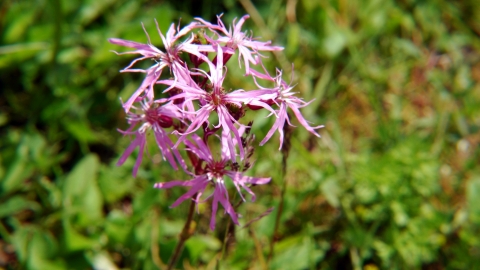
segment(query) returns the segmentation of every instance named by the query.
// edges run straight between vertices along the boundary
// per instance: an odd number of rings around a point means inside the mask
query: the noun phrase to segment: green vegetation
[[[187,242],[177,267],[190,269],[264,269],[321,269],[474,269],[480,265],[480,54],[480,5],[478,1],[414,0],[391,1],[301,0],[266,1],[233,0],[145,1],[111,0],[63,1],[3,0],[0,6],[0,269],[162,269],[172,253],[188,212],[188,202],[174,208],[168,208],[186,190],[174,189],[167,191],[152,188],[155,182],[187,178],[162,161],[154,144],[136,178],[132,178],[133,156],[121,168],[114,165],[130,141],[115,130],[127,127],[119,99],[128,97],[143,78],[139,75],[118,73],[134,58],[127,56],[119,57],[109,50],[122,50],[106,41],[112,37],[146,42],[140,22],[144,23],[155,45],[162,46],[153,19],[157,19],[163,32],[181,17],[184,24],[196,16],[212,21],[216,14],[224,13],[225,23],[248,12],[252,18],[245,23],[255,36],[285,47],[283,52],[268,57],[267,67],[281,66],[288,77],[294,63],[296,89],[307,100],[316,99],[302,112],[314,125],[325,124],[320,140],[299,127],[293,132],[285,179],[287,188],[273,258],[268,257],[282,185],[281,162],[277,135],[266,145],[256,149],[252,175],[274,178],[270,185],[253,187],[258,200],[240,205],[241,223],[245,224],[275,206],[274,212],[244,228],[237,226],[222,258],[222,248],[229,218],[219,215],[216,232],[209,231],[210,206],[203,203],[194,218],[196,233]],[[260,117],[254,121],[254,132],[262,139],[274,120]],[[252,87],[240,75],[225,83],[235,89]]]

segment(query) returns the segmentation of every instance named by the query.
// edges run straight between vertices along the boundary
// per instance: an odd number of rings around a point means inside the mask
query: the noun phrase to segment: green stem
[[[273,233],[272,238],[270,242],[270,252],[268,258],[269,262],[272,258],[274,254],[274,245],[278,237],[278,230],[279,228],[281,215],[283,211],[284,201],[284,196],[286,188],[286,184],[285,173],[286,169],[282,169],[282,181],[283,179],[281,190],[280,199],[278,209],[275,220],[275,224]]]
[[[227,221],[226,229],[223,242],[221,256],[220,258],[222,261],[226,252],[226,248],[228,241],[230,233],[229,234],[231,227],[231,220],[229,217]],[[234,210],[238,209],[238,208],[242,202],[241,200],[237,205],[234,206]],[[236,199],[237,194],[236,192],[233,196],[232,202],[233,201],[237,200]]]
[[[274,232],[273,230],[272,238],[270,244],[270,252],[268,257],[268,261],[270,261],[274,254],[274,246],[275,242],[278,238],[278,232],[280,224],[281,215],[283,211],[284,203],[284,199],[287,186],[286,176],[287,168],[287,161],[291,145],[290,139],[291,139],[292,130],[286,121],[283,129],[285,135],[281,150],[282,154],[282,165],[281,178],[282,182],[280,198],[278,209],[275,221]]]
[[[229,219],[228,219],[226,228],[224,236],[224,239],[222,247],[221,255],[220,260],[223,260],[225,254],[227,242],[228,242],[228,238],[230,229],[230,224],[231,220]]]
[[[179,241],[171,258],[168,265],[167,270],[169,270],[173,269],[177,262],[183,250],[185,242],[191,237],[194,231],[192,230],[191,229],[191,223],[193,219],[194,210],[195,208],[195,204],[196,204],[194,200],[191,200],[191,202],[187,220],[183,228],[181,233],[179,235]]]

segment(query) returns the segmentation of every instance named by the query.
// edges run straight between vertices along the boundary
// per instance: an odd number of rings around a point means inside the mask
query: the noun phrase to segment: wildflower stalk
[[[223,260],[224,256],[225,256],[227,243],[230,235],[231,220],[229,219],[226,226],[224,237],[221,254],[220,259],[220,261]],[[220,262],[217,262],[217,264],[220,264]]]
[[[157,208],[156,207],[153,211],[152,219],[151,240],[151,253],[152,259],[154,263],[157,267],[159,269],[164,269],[166,266],[162,261],[159,255],[160,253],[160,248],[158,242],[158,229],[159,231],[158,224],[158,217],[159,213]]]
[[[262,270],[263,268],[264,270],[268,269],[268,267],[266,262],[262,251],[262,247],[260,242],[256,236],[254,230],[253,231],[252,227],[248,227],[248,232],[249,234],[252,238],[254,242],[256,254],[260,265]]]
[[[288,124],[283,126],[283,130],[285,135],[285,138],[282,144],[282,169],[281,176],[282,184],[281,188],[280,199],[277,214],[275,220],[275,224],[270,245],[270,250],[268,258],[268,261],[270,261],[274,254],[274,247],[275,241],[279,238],[278,233],[280,222],[281,215],[283,211],[284,202],[284,198],[287,186],[286,176],[287,168],[287,161],[291,145],[290,141],[292,132],[292,130]]]
[[[134,54],[139,56],[120,72],[145,73],[144,81],[123,105],[129,126],[127,130],[118,130],[124,135],[134,137],[116,164],[123,165],[137,148],[138,153],[132,173],[135,177],[141,165],[143,156],[147,149],[148,137],[152,132],[161,155],[175,170],[182,169],[189,175],[190,180],[177,180],[155,183],[154,188],[163,189],[179,187],[190,188],[171,205],[175,207],[185,201],[192,200],[187,219],[167,268],[172,269],[179,259],[185,243],[195,231],[192,221],[195,204],[211,199],[210,229],[215,230],[217,209],[222,206],[230,218],[221,257],[228,251],[228,242],[234,239],[234,224],[239,226],[241,215],[237,214],[230,197],[227,182],[233,184],[242,201],[246,201],[243,193],[249,193],[252,202],[256,199],[252,187],[269,183],[272,178],[248,176],[244,173],[253,165],[249,160],[254,153],[253,134],[249,135],[251,124],[244,125],[242,119],[248,107],[253,111],[266,109],[275,120],[273,125],[259,145],[264,145],[278,131],[282,150],[283,162],[281,195],[270,253],[271,257],[278,232],[286,188],[286,164],[290,147],[290,111],[305,129],[316,136],[321,137],[315,130],[324,126],[311,126],[299,110],[310,104],[291,91],[295,87],[282,80],[282,70],[277,68],[273,78],[262,63],[262,52],[280,52],[284,47],[271,45],[271,41],[258,41],[249,31],[242,31],[242,26],[250,16],[246,14],[227,28],[219,15],[215,24],[200,18],[182,28],[172,23],[164,36],[155,20],[158,33],[163,42],[163,49],[155,47],[142,24],[147,39],[146,43],[114,38],[109,39],[110,43],[132,49],[118,54]],[[238,56],[239,65],[244,71],[246,76],[252,79],[256,85],[255,89],[229,89],[224,83],[228,70],[225,65],[234,54]],[[145,69],[137,67],[137,62],[150,61],[153,65]],[[251,0],[241,0],[242,4],[252,10]],[[220,148],[210,148],[213,139],[220,143]],[[189,157],[192,164],[192,171],[187,167],[185,156]],[[218,122],[210,122],[211,115],[217,116]],[[263,87],[264,82],[273,83],[273,87]],[[206,63],[207,69],[199,68],[202,63]],[[185,53],[191,61],[185,61]],[[161,261],[157,259],[156,264],[161,266]],[[203,130],[203,136],[198,134]]]
[[[223,260],[224,256],[225,256],[226,250],[227,245],[230,238],[231,233],[230,233],[233,228],[232,227],[231,219],[228,219],[227,222],[222,248],[221,255],[220,259]],[[237,205],[235,205],[234,209],[236,209],[239,207],[242,202],[241,200]],[[233,198],[233,202],[236,199],[237,193],[235,193]]]
[[[173,269],[177,262],[183,250],[185,242],[193,235],[194,231],[195,228],[191,228],[191,224],[193,217],[195,207],[196,203],[194,200],[191,200],[190,206],[186,222],[180,234],[179,235],[179,242],[178,242],[174,252],[171,257],[168,265],[167,270],[169,270]]]

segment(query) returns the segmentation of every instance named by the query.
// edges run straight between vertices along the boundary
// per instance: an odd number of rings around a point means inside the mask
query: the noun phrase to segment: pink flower
[[[206,36],[207,40],[212,44],[224,43],[226,47],[236,50],[238,49],[239,54],[238,59],[240,64],[243,57],[247,76],[250,72],[250,67],[249,63],[257,64],[253,56],[254,55],[258,54],[258,51],[276,51],[283,50],[283,47],[276,46],[272,46],[270,41],[265,42],[255,41],[245,33],[241,31],[242,26],[249,15],[244,15],[236,24],[236,18],[233,22],[233,31],[232,28],[227,29],[221,19],[221,15],[217,17],[218,21],[217,25],[207,22],[200,18],[195,18],[212,31],[216,33],[218,37],[216,40],[211,39]]]
[[[210,228],[214,231],[216,220],[216,214],[219,202],[224,207],[225,213],[229,214],[233,222],[238,225],[238,217],[230,202],[228,191],[226,190],[225,183],[226,176],[231,179],[242,199],[245,200],[241,192],[241,187],[252,195],[252,201],[255,201],[255,195],[248,185],[256,184],[254,185],[267,184],[272,178],[259,178],[246,176],[239,172],[226,169],[230,161],[223,154],[220,160],[215,160],[209,148],[198,135],[192,135],[194,143],[189,140],[184,141],[188,150],[192,152],[203,162],[205,162],[205,166],[196,174],[192,180],[184,181],[177,180],[164,183],[155,183],[154,188],[165,189],[177,186],[187,186],[192,188],[181,196],[173,203],[171,207],[175,207],[189,198],[194,200],[198,203],[206,201],[212,196],[212,214],[210,222]],[[201,201],[200,200],[205,191],[210,185],[215,191],[205,199]]]
[[[267,80],[273,81],[275,84],[274,88],[263,88],[255,81],[259,88],[275,90],[276,96],[273,100],[279,107],[276,120],[264,139],[260,143],[261,146],[265,144],[273,135],[277,130],[280,135],[280,145],[279,150],[282,148],[284,135],[283,132],[283,128],[286,120],[289,125],[293,126],[290,122],[287,110],[289,108],[292,110],[297,119],[303,127],[316,136],[319,137],[321,136],[314,130],[325,127],[322,125],[311,127],[301,113],[299,109],[306,106],[312,101],[306,102],[302,99],[295,96],[295,92],[292,92],[293,86],[288,85],[282,78],[282,72],[277,69],[277,77],[271,77],[266,70],[264,66],[265,74],[264,74],[254,70],[252,72],[253,77],[255,77]]]
[[[210,74],[205,74],[209,79],[212,84],[213,88],[209,93],[195,84],[187,83],[183,81],[162,80],[157,83],[169,85],[185,91],[170,98],[173,100],[178,99],[183,99],[187,102],[198,99],[203,106],[194,113],[184,111],[193,115],[192,121],[186,130],[178,140],[177,145],[186,138],[187,135],[196,131],[207,121],[211,113],[216,112],[219,119],[219,123],[216,128],[221,127],[224,134],[233,134],[237,141],[237,145],[241,146],[241,139],[237,127],[234,125],[242,126],[229,111],[230,106],[241,108],[243,104],[250,104],[260,106],[270,110],[275,113],[269,106],[261,101],[270,99],[276,97],[276,92],[269,90],[256,90],[250,91],[238,90],[228,93],[225,92],[222,85],[224,80],[223,69],[223,55],[221,47],[217,44],[217,61],[216,65],[206,58],[205,59],[210,68]],[[228,140],[229,149],[233,149],[234,145],[232,138],[230,136]],[[243,158],[244,151],[240,146],[240,157]]]
[[[155,184],[154,188],[167,189],[179,186],[190,188],[171,205],[175,207],[187,199],[197,204],[211,199],[212,215],[210,219],[210,228],[214,230],[216,223],[216,213],[220,204],[235,224],[239,223],[237,214],[233,206],[235,202],[230,200],[227,188],[233,186],[245,202],[244,192],[250,194],[252,202],[257,198],[250,187],[269,183],[272,179],[247,176],[243,173],[253,165],[252,157],[256,149],[254,145],[255,135],[251,133],[252,121],[247,124],[244,118],[247,107],[253,110],[266,109],[276,118],[273,125],[259,145],[265,144],[277,130],[280,134],[280,149],[284,140],[283,129],[286,123],[291,126],[288,111],[291,111],[301,125],[314,135],[320,137],[316,130],[324,126],[310,126],[299,110],[310,103],[296,96],[292,86],[286,83],[282,78],[282,72],[278,69],[276,76],[272,78],[261,62],[262,51],[280,51],[282,47],[272,46],[270,41],[265,42],[257,41],[247,32],[242,32],[242,27],[249,15],[244,16],[227,28],[219,15],[217,24],[210,23],[200,18],[181,29],[172,23],[164,36],[155,20],[158,33],[163,43],[162,50],[154,46],[142,23],[142,27],[147,37],[147,44],[114,38],[108,40],[113,44],[133,48],[133,50],[118,54],[138,54],[139,56],[120,72],[139,72],[147,74],[140,86],[122,106],[126,112],[129,128],[120,133],[134,137],[119,159],[117,165],[122,165],[138,147],[138,152],[132,174],[136,176],[142,161],[146,146],[148,133],[153,133],[154,138],[163,158],[176,170],[179,166],[190,176],[190,180],[178,180]],[[223,84],[227,73],[226,63],[237,51],[240,68],[245,65],[245,73],[253,78],[257,88],[247,91],[236,88],[228,88]],[[213,155],[208,143],[212,138],[220,142]],[[152,65],[147,68],[136,68],[135,64],[147,59]],[[190,159],[193,169],[189,171],[183,157]],[[264,73],[255,70],[254,65],[261,65]],[[269,87],[263,87],[258,83],[266,80]],[[193,33],[196,28],[201,30],[198,37]],[[180,150],[187,150],[187,155],[180,155]],[[212,32],[209,37],[205,32],[207,28]],[[165,69],[171,74],[162,74]]]
[[[133,103],[142,99],[141,95],[144,93],[150,99],[154,98],[153,86],[160,77],[164,68],[169,67],[174,76],[189,76],[189,71],[185,67],[185,63],[180,57],[180,52],[186,52],[197,56],[201,56],[201,51],[214,51],[211,45],[200,45],[192,44],[194,39],[193,35],[187,40],[180,44],[176,44],[179,38],[185,35],[197,26],[197,23],[192,23],[180,30],[176,30],[174,24],[171,25],[165,37],[160,30],[157,21],[155,20],[156,26],[165,48],[165,52],[152,45],[150,38],[142,23],[142,27],[146,35],[148,40],[147,44],[137,43],[137,42],[114,38],[109,39],[109,43],[136,49],[136,50],[116,54],[140,54],[143,56],[134,60],[125,68],[120,72],[141,72],[147,74],[141,85],[128,100],[124,105],[125,112],[128,112],[133,104]],[[146,70],[131,68],[136,62],[147,59],[155,61],[155,64]]]
[[[122,165],[131,154],[135,148],[139,147],[139,152],[133,171],[133,175],[136,176],[142,159],[145,148],[147,132],[151,130],[153,131],[157,144],[162,154],[164,160],[166,159],[175,170],[177,170],[177,161],[184,170],[187,171],[185,162],[179,153],[177,149],[173,149],[173,143],[168,136],[168,134],[164,129],[172,126],[173,119],[181,119],[181,114],[176,106],[171,103],[168,103],[162,106],[157,103],[143,100],[141,103],[141,108],[131,107],[141,112],[139,113],[128,112],[127,117],[130,126],[127,131],[119,131],[125,135],[134,135],[135,139],[130,144],[124,152],[117,163],[118,166]],[[141,126],[133,132],[132,130],[139,125]]]

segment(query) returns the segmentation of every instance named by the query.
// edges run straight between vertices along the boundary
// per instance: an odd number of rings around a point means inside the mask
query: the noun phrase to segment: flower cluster
[[[249,187],[268,183],[270,178],[249,177],[244,174],[251,166],[250,159],[255,148],[253,144],[254,136],[250,133],[251,123],[241,123],[246,111],[264,109],[270,112],[269,116],[275,118],[274,124],[260,144],[265,144],[277,130],[280,135],[280,149],[283,143],[283,128],[286,122],[290,125],[288,110],[292,111],[301,125],[314,135],[320,136],[315,130],[323,126],[311,127],[298,109],[309,104],[296,96],[291,86],[284,81],[280,70],[272,77],[262,63],[262,52],[283,50],[283,47],[272,46],[270,42],[257,41],[240,29],[249,16],[245,15],[237,22],[233,20],[233,27],[226,28],[219,15],[217,24],[210,23],[200,18],[181,29],[172,24],[164,36],[157,25],[157,30],[163,42],[163,50],[153,45],[144,27],[147,38],[147,44],[115,38],[108,39],[110,43],[135,49],[134,50],[116,54],[134,54],[141,55],[120,72],[138,72],[145,73],[145,77],[141,85],[123,105],[129,126],[128,130],[119,132],[134,138],[118,161],[121,166],[137,147],[138,155],[133,170],[134,177],[137,173],[147,144],[147,134],[152,133],[163,157],[175,169],[181,168],[193,178],[186,181],[179,180],[155,184],[155,188],[166,189],[178,186],[186,186],[191,188],[174,203],[173,207],[188,199],[200,203],[212,197],[212,213],[210,228],[214,230],[216,213],[219,202],[230,216],[234,223],[238,225],[238,217],[230,201],[226,181],[231,181],[243,199],[241,188],[250,194],[253,201],[256,197]],[[245,75],[253,79],[258,89],[247,90],[239,89],[228,90],[224,85],[224,80],[227,74],[226,62],[237,53],[240,68],[244,67]],[[143,60],[150,60],[154,64],[146,69],[134,68],[136,64]],[[187,156],[191,164],[190,168],[183,158]],[[262,82],[271,86],[267,87],[260,86]],[[204,195],[207,191],[211,195]],[[259,67],[260,71],[253,68]]]

